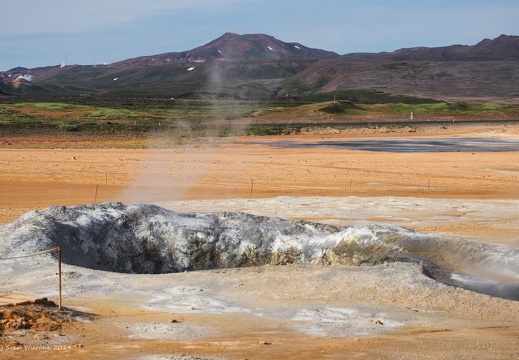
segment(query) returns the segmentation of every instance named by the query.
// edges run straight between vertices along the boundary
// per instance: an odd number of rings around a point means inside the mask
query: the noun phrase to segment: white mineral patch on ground
[[[200,312],[213,314],[217,314],[237,312],[250,312],[250,309],[241,308],[225,302],[223,300],[212,298],[202,293],[201,289],[197,289],[192,292],[186,292],[182,289],[175,288],[171,289],[164,289],[164,292],[169,295],[159,295],[151,294],[155,296],[142,305],[142,308],[155,311],[177,313],[187,313]]]
[[[296,322],[295,327],[300,331],[304,333],[316,336],[364,336],[384,333],[404,325],[404,323],[390,318],[387,314],[367,311],[361,311],[356,309],[326,307],[322,308],[307,308],[299,310],[292,320]]]
[[[193,338],[206,337],[211,335],[211,332],[206,329],[199,327],[190,326],[180,323],[135,323],[133,324],[119,324],[119,328],[126,332],[128,338],[139,339],[174,339]]]

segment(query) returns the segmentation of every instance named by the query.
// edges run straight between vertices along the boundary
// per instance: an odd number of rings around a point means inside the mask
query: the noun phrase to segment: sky
[[[455,44],[473,45],[486,38],[494,38],[502,34],[519,35],[519,1],[514,0],[312,0],[0,0],[0,72],[19,66],[30,68],[57,65],[61,63],[89,65],[110,63],[140,56],[189,50],[207,43],[227,32],[242,34],[264,33],[286,42],[297,42],[309,47],[333,51],[342,54],[357,52],[374,52],[391,51],[405,47],[424,46],[431,47]]]

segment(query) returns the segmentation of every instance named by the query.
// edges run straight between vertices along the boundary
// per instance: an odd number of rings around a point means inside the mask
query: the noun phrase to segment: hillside
[[[519,36],[502,35],[492,40],[486,39],[474,45],[454,45],[434,48],[422,47],[400,49],[390,53],[339,55],[329,51],[310,48],[298,43],[287,43],[265,34],[250,34],[242,35],[227,33],[212,41],[189,51],[163,53],[158,55],[137,57],[107,65],[78,65],[46,67],[33,69],[17,68],[0,74],[0,94],[41,96],[84,95],[131,97],[150,97],[199,99],[218,98],[245,99],[286,99],[311,101],[329,99],[335,96],[354,101],[360,100],[355,92],[372,92],[373,96],[364,101],[375,102],[379,93],[444,100],[519,102],[519,91],[515,85],[519,80]]]
[[[473,46],[459,45],[431,48],[426,47],[406,48],[394,51],[389,58],[395,61],[407,61],[411,60],[432,61],[438,60],[451,61],[519,61],[519,36],[501,35],[493,40],[485,39]]]
[[[337,58],[321,59],[287,81],[277,96],[307,96],[311,94],[339,94],[354,90],[363,90],[378,91],[386,93],[446,100],[463,100],[513,102],[519,101],[519,90],[516,85],[519,80],[519,36],[502,35],[492,40],[486,39],[473,46],[459,45],[432,48],[422,47],[400,49],[390,53],[345,55]]]
[[[150,56],[144,56],[126,60],[112,64],[110,67],[117,68],[148,66],[153,66],[165,64],[174,64],[201,63],[213,61],[246,60],[277,60],[291,58],[323,58],[337,56],[336,53],[318,49],[312,49],[298,43],[286,43],[271,36],[263,34],[250,34],[240,35],[232,33],[225,33],[224,35],[204,45],[191,50],[180,52],[173,52]]]
[[[364,90],[441,100],[462,101],[482,101],[509,102],[516,103],[519,99],[519,90],[516,85],[519,80],[519,61],[397,61],[374,58],[362,58],[345,56],[338,59],[321,60],[311,65],[285,83],[283,89],[276,95],[288,97],[307,96],[314,94],[335,94],[339,96],[346,92]]]

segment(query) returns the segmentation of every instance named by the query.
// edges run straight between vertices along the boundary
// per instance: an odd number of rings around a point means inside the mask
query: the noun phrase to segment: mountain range
[[[519,36],[502,35],[494,39],[485,39],[474,45],[453,45],[441,47],[422,47],[406,48],[384,53],[354,53],[342,55],[329,51],[307,47],[299,43],[287,43],[265,34],[244,34],[227,33],[213,41],[188,51],[166,53],[150,56],[143,56],[104,65],[63,65],[29,69],[16,68],[0,73],[0,93],[4,96],[52,96],[75,95],[133,97],[265,99],[313,99],[321,97],[344,97],[355,101],[362,92],[443,100],[463,100],[513,102],[519,101]]]

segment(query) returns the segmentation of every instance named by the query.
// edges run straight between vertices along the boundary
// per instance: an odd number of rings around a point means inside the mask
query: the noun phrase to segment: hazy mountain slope
[[[391,60],[398,61],[407,61],[411,60],[430,61],[444,60],[447,61],[519,61],[519,36],[501,35],[493,40],[485,39],[475,45],[470,46],[464,45],[453,45],[449,46],[432,48],[424,47],[406,48],[397,50],[390,54]]]
[[[341,95],[344,91],[359,90],[375,91],[399,95],[424,97],[446,100],[452,99],[513,102],[519,99],[519,91],[516,85],[519,79],[519,36],[502,35],[492,40],[486,39],[472,46],[456,45],[432,48],[422,47],[400,49],[390,53],[338,55],[328,51],[309,48],[297,43],[287,43],[268,35],[260,34],[242,35],[227,33],[213,41],[188,51],[167,53],[130,59],[107,65],[81,65],[45,67],[33,69],[17,68],[0,74],[0,92],[13,94],[56,95],[101,94],[119,96],[187,97],[192,98],[219,97],[264,99],[276,97],[289,98],[305,98],[326,95]]]
[[[519,90],[516,85],[519,81],[519,62],[515,61],[398,61],[360,58],[346,56],[339,59],[327,59],[316,62],[289,80],[278,94],[280,96],[300,96],[323,93],[339,93],[346,90],[367,90],[380,91],[388,93],[442,99],[486,99],[508,101],[519,99]]]
[[[516,85],[519,80],[519,36],[502,35],[493,40],[486,39],[473,46],[457,45],[433,48],[420,47],[397,50],[391,53],[347,55],[337,58],[323,59],[314,63],[288,81],[279,94],[285,96],[300,96],[319,93],[339,93],[346,90],[373,90],[396,94],[444,99],[461,99],[513,101],[519,98],[519,91]]]
[[[222,96],[255,97],[272,97],[280,82],[298,73],[318,58],[337,57],[336,53],[318,49],[312,49],[298,43],[286,43],[271,36],[260,34],[242,35],[227,33],[217,39],[197,48],[188,51],[167,53],[130,59],[107,65],[91,65],[87,66],[75,65],[63,67],[58,66],[33,69],[24,69],[18,68],[6,73],[0,73],[0,79],[6,83],[7,92],[18,94],[22,92],[16,85],[13,80],[19,77],[27,77],[32,80],[26,83],[23,89],[25,93],[41,94],[108,93],[119,95],[143,96],[196,97],[203,93],[219,96],[217,88],[225,84],[226,90]],[[240,88],[239,95],[233,92],[233,88]]]
[[[204,45],[191,50],[180,52],[173,52],[150,56],[139,57],[115,63],[111,67],[119,68],[121,67],[150,66],[175,63],[199,63],[209,61],[248,60],[254,59],[257,60],[274,60],[290,58],[319,58],[337,56],[336,53],[318,49],[312,49],[298,43],[287,43],[265,34],[250,34],[240,35],[232,33],[226,33],[220,37]]]

